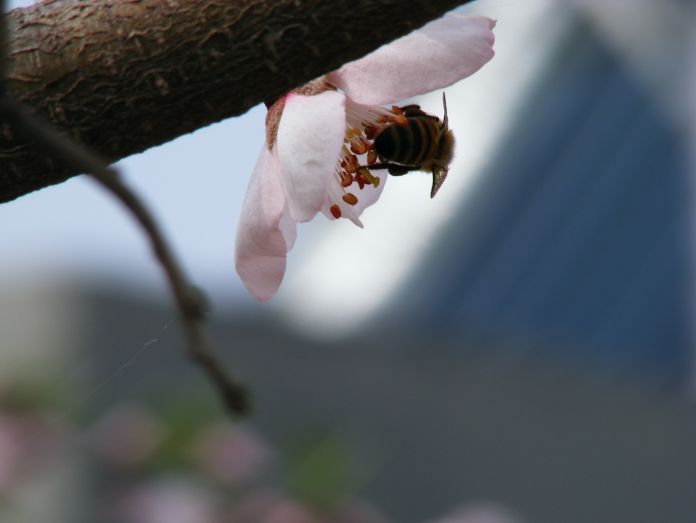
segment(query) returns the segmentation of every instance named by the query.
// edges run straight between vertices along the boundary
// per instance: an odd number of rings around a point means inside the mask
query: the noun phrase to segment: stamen
[[[359,137],[351,142],[350,150],[357,155],[361,155],[368,151],[368,144],[365,140]]]
[[[342,170],[339,174],[342,187],[346,187],[350,186],[353,182],[353,177],[348,173]]]
[[[368,182],[363,176],[361,171],[359,171],[355,176],[355,180],[358,185],[360,190],[364,189],[364,187]]]
[[[359,128],[355,127],[350,127],[346,129],[346,133],[345,133],[347,141],[349,141],[355,137],[357,137],[361,135],[362,134]]]
[[[365,135],[368,140],[373,140],[377,135],[379,131],[379,129],[374,125],[367,123],[364,126]]]
[[[385,127],[396,124],[407,125],[408,121],[401,108],[395,106],[391,110],[383,107],[358,104],[346,98],[346,123],[343,142],[338,163],[335,170],[334,179],[330,186],[331,190],[329,212],[334,219],[347,218],[357,225],[362,226],[358,217],[361,210],[359,205],[360,197],[353,187],[354,182],[361,191],[366,187],[378,188],[381,180],[369,172],[369,166],[379,161],[379,156],[374,148],[374,140]],[[346,192],[349,186],[353,192]],[[340,202],[335,205],[330,202]]]
[[[408,125],[408,119],[405,115],[401,114],[400,115],[396,115],[390,118],[391,121],[396,124],[404,126]]]
[[[352,154],[345,158],[345,167],[342,162],[341,166],[345,168],[348,173],[355,173],[358,169],[359,165],[357,157]]]
[[[344,201],[350,205],[355,205],[358,203],[358,199],[354,194],[350,193],[347,193],[342,196],[343,201]]]
[[[356,176],[356,181],[360,177],[367,183],[371,184],[373,187],[377,188],[380,182],[380,178],[375,176],[370,172],[368,168],[362,166]]]

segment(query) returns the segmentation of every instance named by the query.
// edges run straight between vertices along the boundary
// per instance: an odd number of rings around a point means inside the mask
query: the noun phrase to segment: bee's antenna
[[[448,119],[447,108],[445,92],[443,90],[443,105],[444,109],[443,126],[445,131],[449,130],[448,129]]]

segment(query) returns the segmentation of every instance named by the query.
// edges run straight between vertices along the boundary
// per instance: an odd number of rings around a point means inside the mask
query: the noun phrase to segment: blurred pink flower
[[[263,515],[263,519],[258,523],[322,523],[319,519],[304,507],[297,503],[289,500],[285,500],[270,507],[268,511]]]
[[[202,488],[183,480],[173,479],[166,479],[137,488],[126,495],[119,507],[118,521],[125,523],[216,523],[217,502],[209,493]]]
[[[491,504],[481,504],[476,506],[464,507],[455,510],[449,514],[433,523],[521,523],[521,521],[515,517],[509,512],[501,507]]]
[[[50,459],[58,456],[57,450],[62,440],[64,427],[54,420],[48,419],[39,414],[18,414],[0,413],[0,492],[5,492],[13,487],[39,469],[50,465]]]
[[[88,437],[93,447],[101,456],[116,465],[124,467],[136,466],[146,460],[156,448],[163,436],[163,429],[153,416],[141,407],[126,405],[115,409],[104,416],[92,429]]]
[[[252,429],[240,425],[232,426],[226,424],[207,428],[200,436],[197,448],[197,455],[203,469],[216,478],[236,486],[251,482],[263,474],[271,462],[272,453],[270,449]]]
[[[380,126],[405,117],[375,105],[395,103],[400,100],[447,86],[474,73],[493,57],[493,20],[479,16],[470,17],[448,14],[360,59],[279,98],[269,109],[266,122],[266,141],[251,177],[241,215],[236,244],[236,269],[247,289],[259,301],[268,300],[275,294],[284,276],[287,253],[295,243],[297,223],[309,221],[321,210],[329,219],[346,218],[361,226],[360,213],[378,199],[385,184],[386,174],[373,175],[367,167],[375,161],[374,153],[368,150]]]
[[[272,492],[257,492],[247,497],[232,511],[228,515],[227,521],[234,521],[234,523],[382,523],[386,521],[378,511],[370,505],[360,500],[346,500],[340,505],[329,510],[319,510],[308,507],[296,501]]]

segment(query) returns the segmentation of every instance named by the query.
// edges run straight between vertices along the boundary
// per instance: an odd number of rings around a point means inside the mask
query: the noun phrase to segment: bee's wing
[[[431,199],[435,196],[444,182],[448,174],[448,169],[438,166],[434,166],[432,171],[433,177],[433,182],[431,190]]]

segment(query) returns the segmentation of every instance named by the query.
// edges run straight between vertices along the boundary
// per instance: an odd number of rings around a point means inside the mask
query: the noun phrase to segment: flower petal
[[[329,189],[329,196],[322,210],[323,214],[330,220],[336,219],[330,208],[335,205],[339,208],[341,217],[349,219],[357,226],[361,228],[363,227],[360,217],[363,211],[378,200],[385,185],[388,177],[386,169],[377,171],[372,171],[371,175],[379,179],[377,188],[370,184],[365,184],[361,190],[356,182],[349,187],[345,188],[341,187],[337,180],[330,184]],[[352,205],[342,198],[347,193],[354,195],[358,201]]]
[[[236,242],[236,269],[244,284],[251,294],[259,301],[266,301],[275,294],[284,276],[287,252],[294,244],[296,233],[295,223],[289,216],[287,210],[287,200],[282,182],[282,176],[276,150],[270,151],[265,144],[252,174],[241,213]]]
[[[345,133],[345,96],[335,91],[328,91],[317,95],[307,96],[291,93],[287,95],[285,106],[278,130],[277,141],[278,155],[283,175],[282,179],[287,195],[290,215],[295,222],[310,221],[322,207],[326,199],[327,185],[334,174]]]
[[[357,203],[354,208],[358,216],[368,207],[374,204],[379,198],[384,188],[389,177],[387,170],[374,170],[370,172],[372,176],[379,180],[377,187],[367,183],[362,190],[353,191],[359,198]]]
[[[397,102],[406,98],[448,86],[474,73],[493,57],[494,35],[492,31],[496,21],[480,16],[464,16],[456,14],[448,14],[417,30],[382,47],[362,58],[350,63],[327,75],[328,81],[345,92],[347,96],[362,104],[385,104]]]

